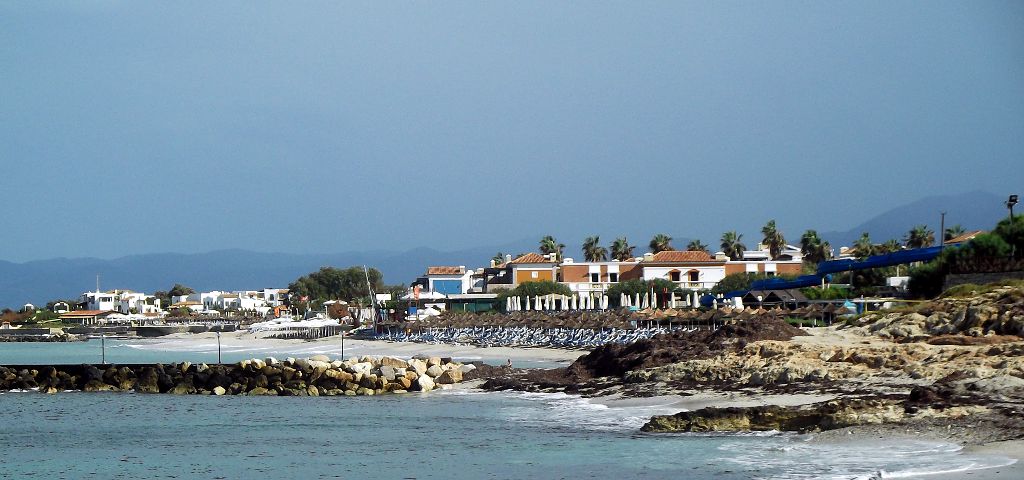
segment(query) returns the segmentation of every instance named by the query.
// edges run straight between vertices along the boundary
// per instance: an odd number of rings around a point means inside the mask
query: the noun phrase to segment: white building
[[[464,266],[432,266],[428,268],[425,276],[418,279],[420,284],[424,285],[427,291],[440,293],[448,295],[453,294],[463,294],[468,293],[473,286],[473,278],[474,272],[468,269]]]
[[[105,292],[85,292],[80,297],[79,306],[81,310],[102,311],[111,311],[123,314],[138,313],[142,314],[149,313],[158,313],[162,312],[160,300],[154,296],[128,290],[113,290]]]
[[[682,289],[700,290],[709,289],[713,287],[726,276],[726,260],[714,257],[703,251],[664,251],[656,254],[650,253],[645,254],[640,262],[643,280],[665,279],[674,282]]]

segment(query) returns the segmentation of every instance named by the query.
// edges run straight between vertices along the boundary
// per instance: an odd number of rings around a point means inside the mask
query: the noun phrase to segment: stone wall
[[[365,357],[332,361],[324,356],[315,356],[308,359],[289,358],[283,361],[272,358],[246,360],[233,364],[208,365],[204,364],[90,365],[0,366],[0,390],[37,390],[46,394],[72,390],[91,391],[132,391],[142,393],[197,394],[208,395],[270,395],[293,396],[402,394],[413,391],[428,392],[441,386],[462,382],[463,374],[473,369],[474,365],[466,365],[437,357],[402,359],[391,357]]]

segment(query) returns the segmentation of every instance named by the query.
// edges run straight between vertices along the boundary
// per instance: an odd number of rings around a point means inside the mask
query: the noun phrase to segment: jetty
[[[110,364],[58,365],[18,365],[0,366],[0,391],[36,391],[52,394],[66,391],[160,393],[170,394],[274,396],[317,396],[401,394],[411,392],[427,392],[463,381],[463,375],[476,369],[474,365],[455,362],[450,358],[432,357],[417,357],[406,359],[387,356],[379,357],[367,356],[338,361],[319,355],[308,358],[288,358],[282,361],[273,358],[244,360],[233,364],[194,364],[190,363],[114,365]]]

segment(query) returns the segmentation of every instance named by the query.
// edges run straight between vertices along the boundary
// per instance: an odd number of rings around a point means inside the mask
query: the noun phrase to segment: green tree
[[[895,239],[891,239],[876,247],[875,252],[881,254],[894,253],[900,251],[902,247],[899,241]]]
[[[290,293],[299,297],[308,297],[309,301],[319,303],[329,300],[343,300],[348,301],[368,299],[369,293],[367,283],[367,275],[375,291],[381,291],[384,287],[381,273],[376,268],[370,268],[366,274],[361,266],[355,266],[345,269],[330,267],[322,267],[319,271],[308,274],[299,278],[289,285]]]
[[[630,245],[625,237],[619,237],[611,244],[611,254],[613,259],[620,261],[626,261],[633,257],[634,246]]]
[[[539,250],[544,254],[556,254],[558,259],[561,259],[566,244],[558,243],[552,236],[548,235],[542,238],[539,243]]]
[[[829,259],[832,257],[831,246],[828,242],[822,240],[816,231],[808,229],[801,237],[800,242],[802,254],[806,262],[816,264]]]
[[[753,281],[765,279],[769,278],[766,273],[740,272],[742,273],[731,274],[726,276],[711,289],[712,295],[717,295],[739,290],[749,290]]]
[[[556,282],[546,280],[523,283],[512,289],[504,290],[500,291],[495,301],[500,308],[503,309],[507,298],[511,296],[527,297],[542,296],[552,294],[570,296],[573,294],[570,288],[563,284]]]
[[[730,231],[723,234],[721,240],[721,245],[722,252],[732,260],[741,260],[743,257],[743,253],[746,247],[742,242],[742,235],[734,231]]]
[[[861,237],[854,242],[854,256],[859,259],[864,259],[875,254],[875,247],[870,238],[868,232],[863,232]]]
[[[667,293],[675,293],[680,294],[684,292],[677,284],[666,279],[659,278],[646,281],[638,279],[617,283],[609,288],[605,294],[609,297],[609,301],[612,306],[621,306],[620,301],[621,295],[625,294],[629,296],[649,294],[652,290],[658,295],[663,295]]]
[[[946,228],[944,234],[944,242],[964,234],[967,231],[959,224]]]
[[[600,246],[599,243],[600,239],[599,236],[590,236],[592,237],[587,237],[582,246],[582,248],[586,261],[593,262],[606,261],[608,252],[606,248]]]
[[[651,240],[649,244],[650,251],[655,254],[664,251],[671,251],[675,249],[671,246],[672,237],[665,234],[656,234]]]
[[[922,248],[930,246],[935,243],[935,239],[934,232],[927,227],[927,225],[917,225],[910,230],[904,238],[904,242],[907,248]]]
[[[690,241],[687,245],[686,249],[689,251],[702,251],[708,253],[710,253],[709,249],[707,244],[705,244],[698,239],[695,239]]]
[[[196,293],[195,290],[190,287],[181,284],[175,283],[171,289],[167,291],[158,291],[154,292],[154,296],[161,301],[161,306],[165,308],[171,306],[173,297],[186,295],[190,295]],[[74,305],[74,302],[69,302],[69,305]]]
[[[1011,246],[1011,251],[1010,255],[1018,259],[1024,251],[1024,215],[1015,215],[1012,222],[1009,218],[1000,221],[992,233],[998,236]]]
[[[168,294],[173,297],[176,296],[190,295],[196,293],[195,290],[190,287],[180,284],[176,284],[169,290]]]
[[[494,265],[499,265],[505,262],[505,255],[504,253],[499,251],[499,252],[494,255],[491,260],[496,264]]]
[[[768,221],[761,231],[763,235],[762,243],[768,247],[770,256],[772,260],[777,259],[786,245],[784,236],[781,231],[777,228],[775,219]]]

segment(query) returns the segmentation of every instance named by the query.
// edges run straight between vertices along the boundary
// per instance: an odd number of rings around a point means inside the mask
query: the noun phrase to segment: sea
[[[452,389],[427,393],[368,397],[282,397],[188,396],[67,392],[49,396],[30,391],[0,393],[0,478],[110,478],[247,479],[251,478],[434,479],[566,479],[589,478],[630,479],[826,479],[925,478],[934,472],[961,472],[1010,464],[1009,458],[968,454],[955,444],[916,440],[853,440],[830,444],[806,435],[771,432],[755,434],[645,434],[638,430],[651,415],[677,412],[670,405],[608,406],[572,395]],[[98,363],[97,341],[60,344],[0,344],[0,364],[69,363]],[[160,341],[106,340],[106,361],[115,363],[212,362],[210,350],[184,350]],[[297,352],[287,350],[271,352],[222,351],[224,362],[263,356],[285,357]],[[498,364],[505,359],[483,359]]]

